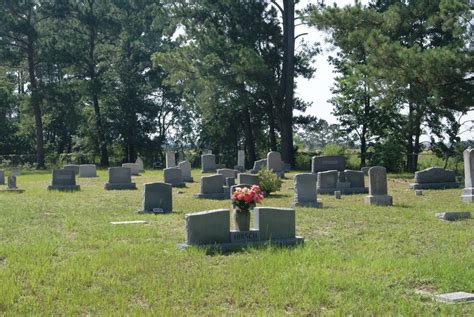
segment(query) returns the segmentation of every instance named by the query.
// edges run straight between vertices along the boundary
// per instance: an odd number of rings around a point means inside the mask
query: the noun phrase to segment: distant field
[[[49,174],[33,174],[18,176],[18,187],[26,190],[24,194],[0,193],[0,315],[219,315],[226,314],[249,315],[425,315],[455,315],[474,316],[474,304],[454,305],[435,303],[430,295],[452,291],[474,292],[474,219],[457,222],[444,222],[434,217],[434,213],[444,211],[474,211],[474,205],[462,204],[459,199],[461,189],[443,190],[424,190],[424,195],[417,197],[408,187],[407,175],[389,178],[389,192],[394,198],[394,207],[370,207],[363,203],[364,194],[344,196],[340,201],[326,195],[317,196],[325,204],[323,209],[296,208],[297,234],[306,237],[304,246],[287,249],[274,248],[250,249],[236,253],[208,255],[201,249],[178,251],[175,244],[184,241],[184,213],[230,207],[230,201],[195,200],[191,195],[199,191],[199,183],[188,184],[186,188],[173,189],[174,213],[166,215],[141,215],[134,213],[140,205],[143,183],[163,180],[162,171],[147,171],[141,176],[133,178],[139,189],[135,191],[105,191],[106,171],[101,170],[95,179],[77,179],[82,189],[78,192],[49,192],[45,190],[52,179]],[[288,207],[293,199],[292,172],[284,183],[281,191],[264,200],[263,206]],[[113,226],[109,221],[148,220],[149,224]],[[194,180],[200,180],[200,172],[193,170]]]

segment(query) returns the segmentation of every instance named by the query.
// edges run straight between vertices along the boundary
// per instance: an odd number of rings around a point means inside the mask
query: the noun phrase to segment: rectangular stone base
[[[320,194],[328,194],[333,195],[335,191],[340,191],[342,195],[343,194],[347,195],[348,194],[353,194],[368,193],[368,187],[350,187],[346,188],[317,188],[317,193]]]
[[[134,183],[105,183],[104,188],[104,189],[109,190],[133,190],[137,189],[136,184]]]
[[[80,185],[72,185],[68,186],[62,185],[63,186],[50,185],[49,187],[48,185],[48,190],[52,190],[67,191],[71,191],[80,190]]]
[[[448,183],[410,183],[409,186],[410,189],[440,189],[455,188],[459,188],[460,184],[456,182],[450,182]]]
[[[184,183],[185,182],[189,182],[190,183],[194,182],[193,177],[189,177],[187,178],[183,178]]]
[[[440,213],[437,213],[436,216],[437,217],[444,220],[448,220],[450,221],[464,219],[468,219],[471,217],[471,213],[469,212],[444,212]]]
[[[304,201],[300,202],[293,202],[291,205],[295,207],[299,207],[316,208],[322,208],[323,206],[322,202],[316,201]]]
[[[223,192],[224,193],[206,194],[198,193],[193,195],[194,198],[201,199],[209,199],[220,200],[229,199],[229,193]]]
[[[26,190],[20,189],[3,189],[5,190],[0,190],[0,192],[5,193],[22,193]]]
[[[374,196],[368,195],[370,196],[366,196],[364,200],[366,204],[374,205],[387,206],[391,206],[393,202],[392,200],[392,196],[386,195],[380,195]]]
[[[184,243],[177,244],[177,249],[186,249],[192,247],[204,248],[208,250],[225,252],[230,251],[234,251],[242,249],[249,247],[258,247],[267,245],[278,246],[292,246],[299,245],[304,243],[304,238],[299,236],[294,237],[296,238],[282,239],[264,240],[256,241],[236,242],[216,244],[204,245],[191,245]]]

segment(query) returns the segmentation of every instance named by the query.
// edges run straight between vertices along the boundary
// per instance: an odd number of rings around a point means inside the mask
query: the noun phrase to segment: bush
[[[276,174],[264,167],[258,173],[259,181],[261,190],[265,192],[267,196],[271,193],[277,191],[281,189],[282,181]]]
[[[311,170],[311,160],[312,156],[311,153],[299,152],[297,152],[295,158],[295,169],[298,170],[303,170],[303,171],[307,170]]]
[[[341,155],[342,157],[345,153],[345,147],[341,145],[335,144],[328,144],[324,146],[322,150],[322,155],[329,156]]]
[[[378,144],[374,146],[374,152],[369,161],[370,166],[382,166],[386,167],[387,171],[392,172],[402,172],[404,168],[404,148],[403,144],[395,142],[392,140],[388,140],[382,144]]]

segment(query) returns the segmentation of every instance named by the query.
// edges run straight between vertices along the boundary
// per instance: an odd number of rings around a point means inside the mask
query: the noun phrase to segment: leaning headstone
[[[142,200],[142,204],[140,212],[149,213],[167,213],[172,212],[172,187],[170,184],[162,183],[145,183],[144,186]]]
[[[104,187],[107,190],[113,190],[132,189],[136,189],[136,184],[131,182],[131,172],[130,168],[120,167],[113,167],[108,169],[109,180]]]
[[[216,164],[215,155],[211,154],[205,154],[201,156],[201,165],[202,173],[215,173],[217,168]]]
[[[469,212],[444,212],[442,213],[436,213],[436,217],[437,217],[444,220],[452,221],[456,220],[467,219],[471,218],[471,213]]]
[[[131,175],[135,176],[139,176],[140,170],[139,166],[137,164],[133,163],[123,163],[122,166],[124,168],[129,168],[130,170]]]
[[[382,205],[386,206],[388,205],[392,205],[392,196],[388,196],[388,192],[386,168],[381,166],[377,166],[369,168],[369,195],[365,197],[365,203],[369,204]]]
[[[185,215],[186,233],[186,245],[200,245],[213,244],[226,243],[230,242],[230,213],[228,209],[220,209],[218,210],[214,210],[195,213]]]
[[[243,150],[238,150],[238,154],[237,165],[238,166],[242,168],[242,170],[245,169],[245,151]]]
[[[239,184],[258,185],[259,185],[259,180],[258,175],[251,174],[245,173],[239,173],[237,177],[236,183]]]
[[[254,165],[252,170],[250,171],[255,174],[259,172],[262,168],[267,166],[267,159],[262,159],[254,162]]]
[[[139,157],[138,157],[135,162],[136,165],[137,163],[139,170],[139,172],[144,172],[144,164],[143,160]]]
[[[22,193],[25,191],[22,189],[17,188],[16,181],[16,176],[12,176],[14,175],[7,177],[7,188],[4,190],[0,190],[0,192],[9,192]]]
[[[415,172],[415,183],[408,184],[410,189],[436,189],[451,188],[455,188],[459,187],[459,183],[456,180],[454,171],[444,169],[435,167],[432,167],[421,171]]]
[[[2,170],[0,170],[0,185],[5,185],[5,172]]]
[[[60,169],[58,170],[53,170],[52,173],[52,183],[49,187],[48,185],[48,190],[79,190],[80,186],[76,184],[76,182],[75,175],[76,175],[74,170],[70,170]]]
[[[175,167],[176,165],[175,156],[175,152],[173,151],[167,151],[166,154],[166,168],[168,168]]]
[[[85,164],[79,166],[79,177],[84,178],[98,177],[97,176],[96,165],[92,164]]]
[[[371,167],[362,167],[361,170],[364,174],[366,176],[368,176],[368,172],[370,168]]]
[[[182,179],[182,170],[177,167],[173,167],[171,168],[167,168],[163,170],[164,180],[164,182],[169,184],[173,187],[182,187],[186,186]]]
[[[178,168],[181,169],[182,176],[182,180],[185,182],[193,182],[193,178],[191,174],[191,163],[188,161],[183,161],[178,164]]]
[[[318,193],[325,194],[333,194],[336,189],[337,189],[338,175],[338,171],[336,170],[331,170],[333,171],[329,171],[319,172],[317,174],[317,187]]]
[[[295,175],[294,180],[294,201],[291,205],[296,206],[318,208],[322,208],[322,203],[317,201],[317,187],[316,189],[317,178],[315,174],[311,173],[304,173]]]
[[[221,175],[225,178],[233,178],[235,179],[237,177],[238,171],[237,171],[233,169],[223,168],[224,169],[219,169],[217,170],[217,174]]]
[[[200,186],[200,193],[194,195],[195,198],[204,199],[224,199],[228,198],[229,194],[224,191],[224,179],[222,175],[216,174],[217,175],[205,176],[201,177]]]
[[[465,187],[462,193],[461,197],[461,201],[467,203],[474,203],[474,149],[468,148],[463,153],[464,163],[465,183]]]
[[[64,165],[63,168],[65,170],[73,170],[76,176],[77,175],[78,175],[80,171],[80,166],[78,165],[70,164],[68,165]]]
[[[282,239],[295,238],[295,209],[264,207],[255,207],[253,212],[254,214],[254,228],[260,231],[260,237],[265,240]]]
[[[346,167],[345,162],[345,160],[344,156],[316,156],[312,157],[312,170],[311,168],[312,173],[316,173],[331,170],[344,171]]]
[[[470,302],[474,302],[474,293],[470,293],[461,291],[462,292],[455,292],[442,294],[434,296],[434,299],[439,302],[452,303],[460,303],[464,302],[465,303]]]
[[[281,158],[281,154],[280,153],[275,151],[272,151],[267,154],[267,169],[272,171],[278,175],[279,177],[283,177],[284,175],[283,166],[283,162]]]

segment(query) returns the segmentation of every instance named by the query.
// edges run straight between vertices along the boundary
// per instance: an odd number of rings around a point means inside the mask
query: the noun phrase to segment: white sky
[[[296,96],[301,97],[304,101],[309,101],[313,103],[312,107],[308,109],[306,113],[314,115],[320,118],[324,119],[330,123],[337,123],[337,118],[332,115],[332,106],[328,101],[332,96],[330,89],[333,85],[335,76],[332,65],[329,64],[327,60],[330,55],[334,53],[334,48],[323,39],[327,36],[324,32],[319,31],[315,28],[309,28],[305,26],[300,26],[296,28],[295,35],[306,32],[309,34],[304,36],[304,40],[309,43],[314,43],[319,42],[323,51],[315,58],[314,65],[317,69],[313,78],[309,80],[302,78],[297,78]],[[354,4],[354,0],[326,0],[327,5],[335,3],[339,6]],[[474,138],[474,131],[472,132],[467,132],[460,134],[463,140]],[[470,120],[474,120],[474,110],[463,118],[463,121]],[[308,3],[315,2],[310,0],[302,0],[298,8],[304,8]],[[429,136],[425,136],[422,141],[429,140]],[[367,0],[360,1],[365,4],[369,2]]]

